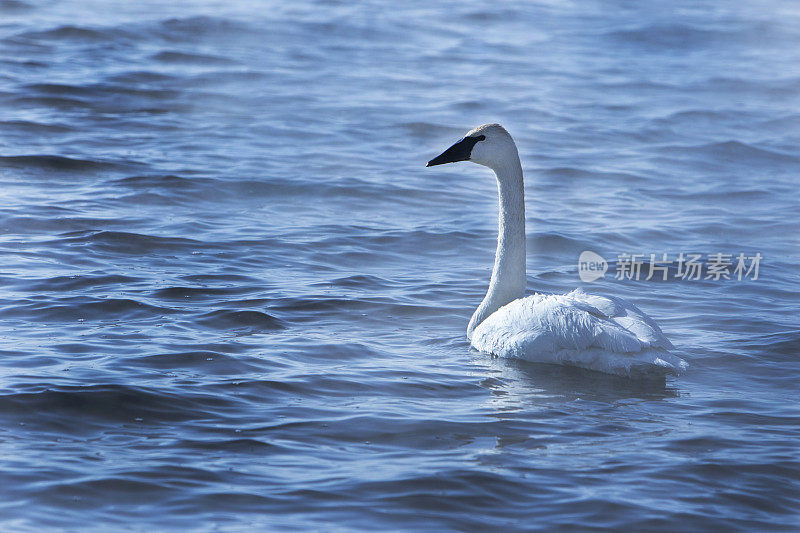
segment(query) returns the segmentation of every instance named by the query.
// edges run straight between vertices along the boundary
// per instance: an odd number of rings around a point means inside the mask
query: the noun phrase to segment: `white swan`
[[[579,288],[565,295],[535,294],[524,298],[526,282],[526,240],[523,174],[516,145],[506,130],[498,124],[488,124],[473,129],[463,138],[427,164],[431,166],[460,161],[471,161],[491,168],[496,174],[499,197],[499,234],[494,266],[487,294],[472,316],[467,329],[467,336],[473,347],[480,351],[498,356],[513,357],[535,362],[571,365],[617,375],[679,374],[687,367],[687,362],[668,352],[673,346],[654,321],[635,306],[621,299],[587,294]]]

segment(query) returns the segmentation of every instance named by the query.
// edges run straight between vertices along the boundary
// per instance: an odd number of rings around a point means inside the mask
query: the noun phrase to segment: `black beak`
[[[473,148],[478,141],[483,140],[484,136],[480,136],[476,137],[466,137],[456,143],[446,150],[441,154],[428,162],[426,167],[434,166],[449,163],[469,160]]]

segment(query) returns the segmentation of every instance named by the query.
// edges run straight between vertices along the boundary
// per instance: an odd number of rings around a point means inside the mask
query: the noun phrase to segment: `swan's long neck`
[[[473,330],[490,315],[504,305],[524,295],[526,283],[526,245],[524,191],[522,168],[515,149],[514,156],[494,168],[497,179],[499,202],[499,225],[497,249],[488,292],[470,320],[466,336],[471,339]]]

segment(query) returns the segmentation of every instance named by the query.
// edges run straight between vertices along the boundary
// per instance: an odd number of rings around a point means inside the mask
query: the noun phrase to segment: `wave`
[[[376,289],[385,288],[392,286],[399,286],[398,282],[372,275],[364,275],[358,274],[315,283],[314,286],[348,288],[360,288],[376,290]]]
[[[40,299],[20,299],[12,304],[0,309],[0,316],[19,318],[47,323],[54,322],[107,321],[139,320],[149,318],[157,318],[177,311],[171,308],[155,306],[130,298],[102,298],[83,296],[70,296],[41,301]]]
[[[107,183],[111,188],[122,187],[146,193],[156,190],[162,190],[179,195],[178,199],[182,198],[192,200],[199,195],[210,198],[218,195],[217,190],[223,188],[223,182],[215,179],[196,176],[187,177],[171,174],[148,174],[146,175],[137,175],[111,179]]]
[[[100,231],[90,230],[86,231],[71,232],[63,235],[53,242],[63,244],[74,245],[83,245],[94,249],[124,254],[137,255],[162,250],[196,249],[205,247],[204,242],[183,237],[165,237],[136,233],[105,230]]]
[[[100,425],[104,426],[110,422],[119,423],[160,423],[205,418],[217,410],[231,405],[229,401],[213,395],[188,392],[168,392],[156,389],[115,384],[100,384],[84,386],[54,386],[34,392],[20,392],[0,395],[0,412],[33,423],[42,424],[55,423],[60,426],[71,427],[73,431],[80,433],[89,426]]]
[[[674,23],[656,23],[654,24],[647,24],[627,29],[611,31],[605,34],[606,37],[618,43],[645,47],[654,50],[662,51],[695,49],[715,45],[722,41],[731,40],[736,35],[729,32],[699,27],[688,24]]]
[[[97,88],[93,85],[78,85],[51,83],[34,83],[25,85],[21,88],[26,92],[36,92],[48,94],[64,95],[88,97],[94,96]]]
[[[587,180],[594,179],[607,181],[634,182],[642,182],[648,179],[644,176],[621,172],[611,172],[588,169],[569,167],[555,167],[541,170],[544,175],[552,177],[558,180],[566,179],[573,180]]]
[[[134,70],[111,75],[106,78],[110,82],[128,85],[133,84],[147,84],[169,82],[180,78],[177,76],[161,72],[155,72],[148,70],[144,70],[138,71]]]
[[[256,453],[285,453],[291,451],[285,447],[259,439],[242,437],[244,438],[224,439],[183,439],[175,443],[175,447],[196,451],[205,452],[247,454]]]
[[[797,354],[800,353],[800,330],[793,330],[777,333],[764,334],[755,336],[751,335],[740,340],[742,348],[745,348],[753,352],[767,355],[770,360],[783,361],[788,362],[796,360]]]
[[[241,22],[220,17],[202,16],[203,15],[178,18],[172,18],[158,22],[151,30],[153,34],[170,41],[195,42],[205,39],[224,38],[243,38],[248,36],[257,37],[262,37],[257,28]]]
[[[0,121],[0,128],[6,131],[14,130],[31,133],[63,133],[73,131],[75,131],[75,128],[62,123],[43,123],[24,120],[10,120],[8,121]]]
[[[95,105],[87,99],[53,96],[30,96],[26,94],[14,97],[9,99],[9,104],[14,106],[23,107],[41,107],[67,111],[76,111],[82,109],[90,109]]]
[[[83,291],[98,288],[106,288],[112,286],[124,286],[143,281],[145,278],[114,274],[80,274],[82,275],[62,276],[26,280],[26,289],[33,292],[60,292]]]
[[[254,357],[231,355],[216,351],[200,350],[198,351],[190,351],[152,354],[133,358],[127,358],[118,366],[128,368],[135,367],[139,369],[190,372],[198,372],[204,375],[219,375],[230,376],[238,380],[247,375],[259,375],[266,370],[262,360]]]
[[[91,41],[115,40],[115,36],[109,32],[105,31],[69,25],[64,25],[48,30],[27,32],[19,34],[17,37],[25,39],[45,41],[52,40]]]
[[[246,294],[260,289],[258,286],[217,287],[194,287],[174,286],[154,290],[150,293],[153,297],[166,300],[192,301],[214,299],[225,296]]]
[[[215,66],[235,66],[240,64],[238,62],[224,57],[200,54],[172,51],[162,51],[150,56],[156,61],[171,64],[206,65]]]
[[[83,105],[97,107],[108,106],[110,102],[123,96],[133,99],[156,100],[172,100],[183,94],[176,90],[164,88],[141,88],[128,85],[102,82],[83,85],[73,85],[48,83],[30,84],[23,87],[26,96],[21,99],[31,102],[63,102],[73,105]],[[126,98],[125,102],[113,104],[115,108],[125,109],[132,105]],[[37,93],[44,96],[30,96],[31,93]]]
[[[246,37],[260,36],[258,30],[248,24],[218,17],[195,16],[183,18],[173,18],[152,22],[122,25],[94,26],[62,25],[43,30],[21,32],[9,38],[15,43],[23,43],[27,41],[45,43],[52,42],[75,43],[98,43],[128,41],[151,41],[156,38],[166,42],[176,42],[195,43],[203,39],[213,39],[217,38],[240,39]]]
[[[673,145],[660,148],[659,152],[676,155],[700,157],[721,162],[734,162],[742,164],[790,164],[794,165],[800,163],[800,158],[794,155],[758,147],[739,141],[732,140],[721,142],[715,142],[697,145]]]
[[[224,309],[222,310],[216,310],[202,315],[196,319],[196,323],[210,328],[222,330],[245,330],[252,333],[259,332],[270,332],[285,329],[282,321],[275,317],[259,311],[247,310]]]
[[[20,12],[29,11],[34,9],[34,7],[28,3],[24,2],[20,0],[0,0],[0,10],[8,12]]]
[[[190,274],[179,277],[182,280],[194,283],[214,283],[259,284],[263,287],[264,281],[256,277],[238,274],[222,273],[215,273],[213,274]]]
[[[573,258],[577,261],[578,254],[584,250],[591,249],[593,242],[586,239],[580,239],[557,232],[552,231],[548,232],[543,232],[529,233],[528,238],[529,246],[541,253],[556,252],[567,255],[568,257]]]
[[[93,159],[93,160],[55,155],[16,155],[12,156],[0,156],[0,168],[4,167],[11,168],[34,168],[44,170],[66,172],[74,172],[118,170],[122,168],[126,168],[137,163],[132,161],[114,161]]]

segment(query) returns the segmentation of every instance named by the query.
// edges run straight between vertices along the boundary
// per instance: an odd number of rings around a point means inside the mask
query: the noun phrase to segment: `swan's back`
[[[679,374],[687,365],[682,359],[668,352],[673,346],[653,320],[632,304],[620,299],[587,294],[578,289],[565,295],[551,295],[537,294],[516,300],[498,309],[475,328],[471,339],[473,347],[483,352],[505,357],[514,357],[534,362],[572,365],[617,375],[648,374]]]

